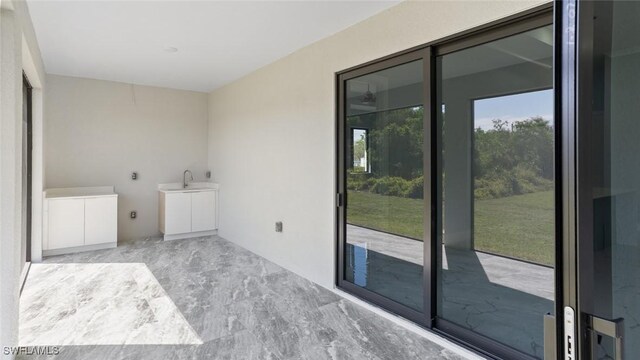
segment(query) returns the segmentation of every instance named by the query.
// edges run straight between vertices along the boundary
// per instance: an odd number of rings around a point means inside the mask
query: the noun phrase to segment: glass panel
[[[473,245],[475,250],[550,266],[554,266],[554,149],[553,145],[554,133],[552,121],[553,103],[553,89],[474,100],[473,165],[474,196]]]
[[[551,25],[439,57],[437,61],[438,96],[441,109],[438,120],[442,174],[441,182],[440,251],[438,255],[438,316],[449,321],[537,358],[543,358],[543,317],[554,309],[554,207],[553,80],[553,31]]]
[[[593,294],[591,298],[594,308],[594,315],[609,319],[624,318],[624,359],[636,359],[640,353],[640,227],[640,100],[640,1],[595,2],[593,56],[593,111],[590,124],[592,135],[589,145],[592,152],[588,160],[592,172],[593,216]],[[594,345],[596,349],[596,358],[607,359],[614,358],[612,339],[606,337]]]
[[[423,311],[423,229],[424,223],[423,184],[423,62],[419,60],[349,80],[346,84],[346,118],[347,150],[347,204],[346,213],[347,219],[345,273],[345,280],[384,296],[418,311]]]
[[[358,172],[369,173],[370,171],[368,153],[368,129],[362,129],[352,128],[352,136],[353,150],[352,157],[354,162],[352,172]]]

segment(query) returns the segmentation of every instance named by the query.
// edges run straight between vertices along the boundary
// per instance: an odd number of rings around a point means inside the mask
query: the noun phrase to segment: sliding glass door
[[[338,181],[337,201],[338,273],[337,284],[341,288],[418,323],[444,333],[492,355],[512,359],[542,359],[545,354],[545,319],[556,314],[556,254],[560,239],[556,236],[557,192],[556,120],[554,114],[554,34],[549,7],[528,13],[522,19],[438,43],[340,73],[338,77]]]
[[[553,66],[553,27],[548,25],[437,57],[438,132],[440,136],[441,186],[439,209],[441,229],[438,245],[438,275],[437,316],[442,327],[471,339],[477,334],[502,344],[505,354],[513,350],[542,359],[544,340],[543,319],[546,314],[554,313],[555,289],[555,210]]]
[[[572,245],[574,249],[575,286],[570,289],[571,301],[567,304],[576,314],[575,330],[564,333],[564,341],[575,338],[573,355],[581,359],[637,359],[640,354],[640,126],[640,1],[606,1],[578,2],[568,1],[563,5],[565,33],[578,35],[563,42],[562,59],[566,67],[564,87],[566,100],[564,106],[569,127],[577,140],[576,162],[568,165],[575,171],[573,179],[577,194],[574,205],[576,210],[576,230]]]
[[[340,180],[344,202],[340,215],[342,220],[340,236],[341,244],[340,285],[393,308],[414,320],[422,321],[425,305],[424,270],[425,222],[430,216],[425,210],[425,174],[428,179],[430,171],[425,169],[425,148],[429,143],[425,138],[425,123],[428,119],[425,113],[425,77],[428,73],[429,61],[425,51],[419,51],[341,75],[342,110],[340,116],[341,143],[340,158],[343,162]]]
[[[554,30],[550,7],[537,9],[480,29],[425,46],[420,49],[346,71],[338,74],[338,287],[491,355],[503,359],[635,359],[640,353],[640,175],[640,21],[640,3],[632,1],[567,1],[556,2]]]

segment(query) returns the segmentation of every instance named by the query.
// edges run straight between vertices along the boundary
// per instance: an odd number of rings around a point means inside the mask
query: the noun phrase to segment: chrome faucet
[[[188,173],[190,177],[190,181],[193,181],[193,176],[190,170],[185,170],[183,174],[183,188],[187,188],[188,184],[187,177],[186,179],[187,173]]]

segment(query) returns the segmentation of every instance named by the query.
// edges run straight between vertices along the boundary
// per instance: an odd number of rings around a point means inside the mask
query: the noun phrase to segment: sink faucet
[[[183,176],[183,188],[187,188],[188,185],[187,174],[188,173],[190,177],[190,181],[193,181],[193,176],[190,170],[189,171],[188,169],[184,171]]]

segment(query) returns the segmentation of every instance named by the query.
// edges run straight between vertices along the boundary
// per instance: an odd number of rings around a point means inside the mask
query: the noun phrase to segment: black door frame
[[[478,352],[494,357],[513,359],[526,359],[530,357],[496,341],[437,317],[437,268],[437,254],[439,223],[439,210],[440,166],[439,151],[440,147],[436,116],[436,101],[435,60],[439,56],[551,24],[558,20],[559,14],[553,12],[554,4],[548,3],[526,11],[449,37],[425,44],[354,67],[336,73],[336,177],[336,217],[336,283],[337,287],[416,323],[421,326],[435,331]],[[344,279],[346,219],[346,151],[345,86],[347,80],[423,58],[424,70],[424,138],[431,141],[424,141],[424,170],[430,172],[430,177],[425,176],[424,193],[425,197],[424,282],[424,314],[383,296],[350,283]],[[566,157],[565,152],[571,143],[565,140],[564,117],[559,116],[560,93],[561,71],[557,66],[558,53],[555,49],[555,60],[554,89],[556,106],[554,115],[556,186],[555,192],[556,224],[556,315],[555,333],[557,357],[563,352],[562,332],[562,311],[565,295],[564,290],[567,248],[564,244],[567,214],[565,194],[568,189],[565,180],[570,179],[564,171],[567,165],[563,162]],[[556,22],[554,30],[557,39],[559,33]]]
[[[596,246],[595,225],[597,223],[594,190],[597,179],[592,158],[593,148],[599,133],[594,127],[594,97],[597,81],[595,73],[597,65],[593,58],[597,52],[596,37],[595,18],[602,18],[601,6],[613,6],[613,1],[599,1],[557,0],[556,4],[557,12],[556,19],[560,24],[556,38],[562,46],[557,46],[556,53],[562,68],[557,70],[561,79],[561,91],[555,93],[560,96],[560,109],[563,120],[564,137],[567,144],[563,150],[564,156],[563,170],[566,174],[565,182],[566,194],[563,202],[566,214],[564,221],[565,241],[565,255],[563,271],[566,286],[564,288],[565,306],[571,307],[575,313],[575,332],[571,334],[562,334],[562,342],[567,341],[568,335],[574,337],[578,359],[593,359],[593,332],[601,333],[595,323],[605,323],[608,331],[602,334],[614,337],[620,335],[621,319],[605,319],[596,317],[596,296],[606,293],[610,296],[611,289],[597,289],[596,265],[598,261],[593,253]]]
[[[429,86],[431,77],[431,57],[430,47],[408,52],[357,68],[337,74],[337,143],[339,144],[337,154],[337,167],[342,170],[337,170],[337,210],[338,222],[336,232],[337,240],[339,244],[337,248],[337,261],[336,282],[337,286],[359,297],[364,298],[395,313],[427,327],[427,320],[422,313],[376,293],[348,282],[344,277],[346,236],[346,209],[348,201],[346,194],[346,160],[348,156],[347,136],[350,132],[346,129],[345,104],[345,85],[348,80],[411,62],[423,60],[423,81],[425,93],[431,93]],[[426,138],[430,138],[430,130],[431,117],[425,102],[423,124]],[[431,276],[425,268],[423,275],[423,287],[431,288]],[[430,223],[430,214],[425,214],[425,234],[431,234]],[[428,159],[431,148],[427,146],[425,141],[424,165],[430,166]],[[428,297],[424,297],[423,309],[431,309],[432,305]],[[426,254],[429,250],[427,246],[423,246],[425,259],[432,254]],[[426,190],[429,185],[425,182],[425,199],[428,193]]]
[[[578,193],[577,180],[579,175],[577,162],[578,142],[580,135],[577,129],[577,113],[576,102],[577,96],[585,96],[575,92],[578,88],[577,75],[577,17],[576,0],[555,0],[555,37],[556,45],[554,49],[555,57],[555,95],[556,107],[555,116],[561,120],[561,128],[557,139],[561,140],[561,158],[555,170],[562,173],[562,195],[558,203],[562,205],[562,211],[558,220],[562,226],[560,230],[562,234],[562,253],[556,255],[561,257],[562,270],[561,275],[564,286],[561,288],[563,301],[562,308],[567,307],[573,309],[576,314],[580,314],[580,308],[577,301],[578,281],[577,271],[578,253],[578,198],[583,196]],[[567,345],[567,335],[575,339],[574,346],[576,359],[580,359],[584,353],[582,348],[584,344],[579,334],[583,331],[581,321],[575,321],[575,332],[571,334],[566,334],[563,326],[557,328],[556,339],[558,350],[557,359],[564,358]],[[561,315],[564,309],[557,309],[558,318],[564,322]]]
[[[27,166],[27,184],[26,215],[26,219],[22,219],[26,222],[26,261],[27,263],[31,262],[32,236],[32,193],[33,153],[33,130],[32,107],[32,92],[33,88],[25,73],[23,71],[23,86],[24,96],[26,103],[26,112],[23,116],[23,119],[26,114],[27,125],[27,152],[26,156]]]

